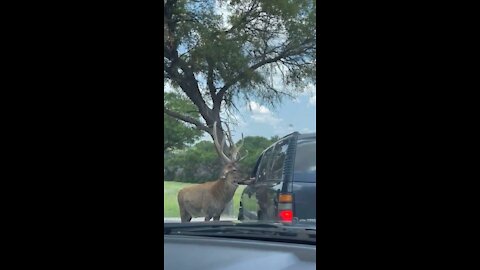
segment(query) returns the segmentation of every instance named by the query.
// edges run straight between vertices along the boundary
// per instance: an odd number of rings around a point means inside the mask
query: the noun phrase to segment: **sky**
[[[310,87],[305,93],[301,95],[295,100],[284,98],[282,102],[274,109],[269,108],[255,101],[251,101],[249,106],[243,103],[239,103],[238,106],[240,113],[234,115],[237,118],[238,126],[230,126],[234,140],[237,141],[241,138],[241,132],[245,136],[261,136],[269,138],[276,135],[282,137],[295,131],[302,133],[307,133],[316,132],[316,91],[314,87]],[[177,91],[167,84],[164,91],[168,92]],[[210,136],[205,133],[201,140],[206,140],[211,141]]]

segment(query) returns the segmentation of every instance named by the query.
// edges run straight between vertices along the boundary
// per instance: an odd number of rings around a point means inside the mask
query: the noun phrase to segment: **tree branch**
[[[251,72],[256,70],[261,67],[266,65],[272,63],[279,61],[282,59],[304,52],[309,47],[302,47],[310,42],[315,41],[312,39],[308,39],[301,43],[299,47],[293,48],[286,47],[285,50],[275,57],[266,59],[264,59],[256,64],[253,65],[242,72],[230,81],[225,84],[220,90],[217,94],[217,98],[222,98],[227,90],[243,78],[247,72]]]
[[[197,129],[205,131],[210,134],[212,134],[212,132],[210,128],[206,126],[202,123],[196,119],[187,115],[184,115],[177,112],[175,112],[164,107],[164,113],[168,115],[169,116],[182,121],[195,125]]]
[[[272,63],[278,61],[284,57],[286,57],[282,54],[281,54],[276,57],[267,59],[266,59],[248,68],[244,71],[242,72],[233,79],[225,84],[222,88],[217,94],[217,99],[222,99],[228,89],[235,84],[244,77],[248,70],[249,71],[254,71],[259,68],[267,64]]]
[[[214,74],[213,76],[214,69],[213,64],[211,59],[207,58],[208,70],[207,79],[207,83],[210,93],[213,102],[215,100],[216,96],[216,89],[214,85]]]
[[[248,19],[253,13],[254,10],[258,7],[259,1],[255,0],[256,1],[252,1],[252,3],[248,10],[244,13],[242,17],[236,25],[234,25],[229,29],[224,32],[227,34],[232,33],[232,32],[241,27],[245,27],[249,23],[255,19],[257,18],[253,16],[251,17],[253,18]]]

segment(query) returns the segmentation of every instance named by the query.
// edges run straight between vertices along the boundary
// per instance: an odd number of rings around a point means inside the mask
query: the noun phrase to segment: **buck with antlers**
[[[214,143],[224,165],[218,180],[190,186],[181,189],[178,194],[178,201],[180,212],[181,222],[189,222],[194,217],[205,217],[205,221],[213,220],[218,221],[227,204],[231,201],[238,186],[242,182],[238,164],[239,161],[247,156],[239,157],[239,151],[244,142],[242,133],[242,144],[238,147],[234,145],[230,130],[226,124],[228,133],[223,135],[223,139],[219,143],[219,130],[217,130],[217,122],[214,122],[213,129],[213,135]],[[230,157],[224,153],[225,137],[229,140]]]

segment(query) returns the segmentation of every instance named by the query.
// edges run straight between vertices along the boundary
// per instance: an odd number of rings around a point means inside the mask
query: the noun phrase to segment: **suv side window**
[[[316,182],[316,138],[309,138],[307,139],[302,139],[297,142],[297,148],[296,153],[294,175],[295,173],[295,181],[304,182]]]
[[[271,161],[266,172],[268,181],[275,181],[275,182],[284,180],[283,179],[283,174],[284,162],[286,157],[288,145],[289,145],[289,139],[287,139],[277,142],[273,149],[270,160],[272,160]]]
[[[257,174],[259,167],[261,160],[262,162],[263,156],[264,155],[260,155],[260,156],[257,160],[254,168],[250,176],[251,178],[255,178]]]
[[[267,173],[267,166],[269,162],[271,153],[273,148],[270,148],[263,154],[261,159],[258,165],[258,167],[256,171],[256,182],[260,182],[265,181],[265,180],[267,176],[266,171]]]

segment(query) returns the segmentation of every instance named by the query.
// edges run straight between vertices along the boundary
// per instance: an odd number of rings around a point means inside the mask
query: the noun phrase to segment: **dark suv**
[[[300,134],[296,132],[282,138],[264,151],[263,151],[258,160],[251,176],[252,182],[244,190],[241,197],[240,208],[238,220],[261,220],[289,222],[316,222],[316,133],[308,134]]]

